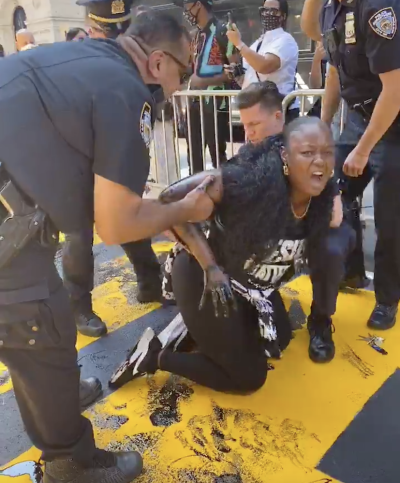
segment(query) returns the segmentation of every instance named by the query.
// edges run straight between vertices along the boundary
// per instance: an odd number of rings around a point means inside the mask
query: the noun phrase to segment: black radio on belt
[[[36,206],[25,197],[10,178],[2,163],[0,161],[0,269],[4,267],[11,259],[15,257],[22,248],[33,238],[43,231],[45,224],[46,215]]]

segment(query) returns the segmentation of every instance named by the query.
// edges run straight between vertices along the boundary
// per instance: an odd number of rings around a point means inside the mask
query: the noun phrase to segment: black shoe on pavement
[[[150,283],[146,282],[138,282],[138,288],[137,299],[139,303],[144,303],[162,302],[163,300],[162,294],[161,281],[160,281]]]
[[[107,334],[107,327],[105,323],[101,319],[98,315],[91,311],[84,313],[75,313],[75,321],[77,328],[78,332],[86,336],[95,338],[100,337]]]
[[[357,276],[346,278],[340,285],[340,290],[344,290],[349,289],[354,290],[358,290],[367,288],[370,284],[371,280],[364,276],[357,275]]]
[[[102,393],[102,386],[100,380],[94,377],[92,377],[85,379],[81,379],[80,384],[80,401],[82,409],[86,408],[93,404],[99,397]]]
[[[142,458],[138,452],[127,452],[113,453],[100,450],[96,450],[96,454],[91,467],[82,467],[75,461],[71,459],[60,460],[61,459],[46,463],[44,472],[43,483],[130,483],[141,474],[143,467],[143,462]]]
[[[335,347],[332,335],[334,328],[330,318],[311,314],[308,319],[307,325],[310,337],[309,350],[309,357],[313,362],[320,363],[330,362],[334,358],[335,352]]]
[[[390,329],[395,325],[396,321],[396,317],[398,309],[398,304],[390,305],[385,305],[377,303],[368,321],[367,326],[372,329],[377,330],[386,330]]]
[[[133,349],[129,353],[124,363],[120,365],[111,377],[108,385],[112,388],[119,388],[133,379],[145,374],[154,374],[158,369],[158,356],[162,348],[162,344],[151,328],[147,328],[139,341]]]

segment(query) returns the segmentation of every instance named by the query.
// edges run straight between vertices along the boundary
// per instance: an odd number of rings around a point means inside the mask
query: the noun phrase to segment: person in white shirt
[[[249,47],[242,40],[241,34],[235,23],[227,33],[228,38],[239,51],[243,58],[243,66],[246,70],[243,82],[242,88],[246,88],[251,83],[269,80],[276,84],[281,94],[285,96],[294,90],[299,51],[296,41],[285,29],[289,11],[287,0],[266,0],[260,10],[261,23],[264,31],[260,38]],[[286,117],[287,123],[299,116],[299,104],[297,98],[289,107]]]

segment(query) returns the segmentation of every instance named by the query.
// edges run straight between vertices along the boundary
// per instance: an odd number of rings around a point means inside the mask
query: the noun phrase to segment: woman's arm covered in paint
[[[204,306],[208,295],[211,294],[213,304],[216,315],[219,316],[221,308],[224,315],[228,316],[229,310],[229,306],[234,303],[234,296],[227,276],[217,264],[214,255],[202,230],[196,224],[186,223],[186,224],[172,227],[171,230],[174,236],[196,259],[204,271],[204,290],[202,298],[200,302],[200,309]],[[163,203],[167,204],[181,199],[189,192],[204,180],[208,175],[216,176],[216,180],[206,193],[213,199],[214,203],[220,202],[222,197],[222,180],[220,170],[213,171],[200,173],[180,181],[172,185],[162,192],[159,199]]]

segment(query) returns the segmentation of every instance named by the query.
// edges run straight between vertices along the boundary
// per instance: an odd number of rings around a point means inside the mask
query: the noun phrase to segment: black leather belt
[[[364,118],[369,120],[371,117],[376,104],[376,100],[374,99],[368,99],[368,100],[350,105],[350,109],[355,111],[362,115],[363,117]]]

